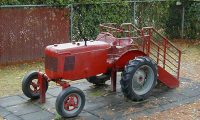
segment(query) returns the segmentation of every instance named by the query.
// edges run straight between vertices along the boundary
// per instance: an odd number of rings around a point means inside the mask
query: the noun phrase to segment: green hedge
[[[185,8],[185,12],[184,33],[184,38],[195,39],[200,39],[200,2],[196,2],[189,0],[181,0],[182,5],[178,6],[176,4],[176,0],[169,0],[162,2],[155,1],[153,2],[136,2],[136,15],[135,20],[133,18],[133,3],[127,2],[120,0],[112,0],[108,1],[114,3],[102,3],[109,0],[2,0],[1,3],[3,5],[7,4],[11,5],[16,4],[37,4],[58,5],[62,5],[67,6],[65,5],[73,4],[73,39],[89,38],[90,39],[95,38],[98,33],[98,26],[100,23],[109,22],[123,23],[124,22],[133,22],[134,20],[137,25],[138,27],[149,26],[153,26],[157,29],[165,34],[171,38],[181,38],[181,29],[182,9],[183,5]]]
[[[197,2],[184,0],[182,1],[182,5],[178,6],[177,6],[175,2],[173,2],[171,3],[168,11],[169,15],[167,18],[166,25],[166,33],[172,38],[180,38],[181,36],[181,24],[182,18],[183,6],[185,9],[185,13],[184,30],[184,35],[183,33],[184,38],[191,39],[200,39],[200,2]]]

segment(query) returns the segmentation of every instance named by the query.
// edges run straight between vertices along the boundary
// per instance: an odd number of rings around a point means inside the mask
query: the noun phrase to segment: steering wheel
[[[95,40],[97,40],[97,41],[102,38],[106,36],[109,36],[114,37],[111,33],[107,32],[102,32],[98,35],[102,35],[101,34],[103,35],[101,36]]]
[[[116,39],[111,33],[107,32],[102,32],[99,34],[99,38],[98,36],[96,40],[97,40],[97,41],[104,37],[105,37],[105,39],[101,41],[104,41],[108,43],[112,46],[114,46],[116,42]],[[110,38],[109,42],[107,38],[106,40],[106,36],[110,37]],[[101,35],[101,36],[100,37],[100,35]]]

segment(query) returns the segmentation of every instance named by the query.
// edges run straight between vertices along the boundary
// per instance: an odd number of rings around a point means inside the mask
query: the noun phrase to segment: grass
[[[96,91],[92,91],[89,95],[95,97],[104,95],[106,93],[102,90],[94,90]]]
[[[0,72],[0,96],[6,96],[11,95],[18,94],[22,92],[21,89],[21,82],[24,76],[27,72],[35,70],[39,70],[44,71],[43,62],[35,62],[27,64],[22,64],[14,65],[3,67],[1,65]]]

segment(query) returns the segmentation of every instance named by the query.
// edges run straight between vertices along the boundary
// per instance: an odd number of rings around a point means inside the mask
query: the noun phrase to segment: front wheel
[[[137,57],[136,59],[132,60],[131,59],[127,65],[126,65],[124,70],[122,73],[122,78],[120,82],[122,91],[126,97],[134,101],[139,101],[148,98],[156,84],[157,78],[157,66],[153,60],[148,57]]]
[[[70,117],[74,117],[78,115],[83,110],[85,103],[85,96],[83,92],[79,89],[75,87],[68,87],[59,94],[56,100],[56,104],[55,104],[57,112],[59,112],[57,113],[63,117],[69,118]]]
[[[24,94],[25,95],[30,98],[33,99],[38,99],[40,97],[39,90],[40,90],[39,85],[38,74],[40,74],[36,71],[32,71],[25,75],[22,81],[22,90]],[[46,91],[48,88],[48,81],[46,81]]]

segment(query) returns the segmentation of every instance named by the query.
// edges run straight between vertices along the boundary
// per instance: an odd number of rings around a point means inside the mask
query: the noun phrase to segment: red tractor
[[[72,80],[72,81],[86,78],[89,82],[97,85],[105,83],[107,80],[111,79],[112,91],[116,91],[116,76],[117,72],[122,72],[122,77],[120,81],[122,91],[126,97],[134,101],[140,101],[148,98],[158,81],[163,83],[170,88],[174,88],[179,86],[179,77],[180,65],[181,51],[177,48],[169,41],[152,27],[147,27],[139,29],[130,23],[126,23],[119,25],[112,23],[100,24],[100,33],[95,40],[76,42],[61,44],[48,45],[45,50],[45,74],[34,71],[27,74],[22,81],[22,92],[28,97],[32,99],[40,98],[40,102],[45,103],[45,93],[48,87],[48,82],[52,81],[63,87],[63,89],[56,99],[56,109],[59,114],[64,117],[73,117],[78,115],[83,110],[85,103],[85,95],[79,88],[71,87],[69,83],[64,80]]]

